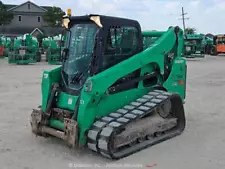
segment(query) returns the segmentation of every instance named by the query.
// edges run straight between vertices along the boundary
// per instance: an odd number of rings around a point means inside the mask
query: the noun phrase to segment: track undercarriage
[[[120,109],[115,112],[103,117],[95,122],[88,133],[88,143],[87,141],[88,148],[110,159],[119,159],[134,153],[145,148],[153,145],[178,135],[181,134],[185,127],[185,120],[183,104],[179,95],[159,90],[154,90],[126,106]],[[47,122],[44,121],[43,114],[38,110],[34,110],[32,114],[32,130],[36,135],[45,136],[51,135],[62,139],[67,142],[69,147],[73,148],[77,143],[78,135],[77,123],[68,117],[66,115],[65,111],[61,112],[57,109],[53,109],[53,116],[64,121],[65,126],[64,131],[60,131],[47,127]],[[71,122],[75,122],[76,124],[72,126]]]
[[[121,109],[118,110],[114,113],[112,113],[95,122],[92,128],[88,133],[88,147],[94,151],[99,153],[108,158],[114,159],[118,159],[129,155],[142,149],[173,137],[177,135],[181,134],[185,127],[185,119],[183,105],[182,101],[178,95],[158,90],[154,90],[154,91],[147,94]]]

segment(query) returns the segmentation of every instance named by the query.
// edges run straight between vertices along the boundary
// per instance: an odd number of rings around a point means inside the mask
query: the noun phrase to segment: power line
[[[185,20],[191,19],[187,17],[184,16],[188,14],[186,13],[184,13],[184,8],[182,6],[182,15],[181,13],[182,18],[178,19],[183,21],[183,29],[185,32]]]

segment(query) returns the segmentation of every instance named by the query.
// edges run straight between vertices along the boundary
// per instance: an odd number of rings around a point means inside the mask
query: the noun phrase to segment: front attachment
[[[33,109],[33,111],[31,115],[31,121],[30,123],[32,128],[32,132],[36,135],[38,136],[42,136],[46,137],[49,135],[62,139],[66,141],[68,146],[71,148],[77,147],[78,143],[78,126],[77,122],[71,119],[65,118],[64,119],[64,126],[63,131],[55,129],[55,128],[49,126],[49,119],[47,119],[44,115],[41,110],[39,110]]]

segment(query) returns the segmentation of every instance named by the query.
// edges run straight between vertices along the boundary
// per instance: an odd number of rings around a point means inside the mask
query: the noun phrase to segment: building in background
[[[42,34],[48,36],[54,36],[62,32],[62,28],[57,28],[47,27],[47,23],[43,20],[43,17],[49,8],[53,8],[49,6],[39,6],[32,2],[28,1],[26,2],[19,5],[12,5],[4,4],[7,6],[8,10],[14,14],[14,17],[9,25],[1,26],[0,29],[0,35],[12,36],[16,36],[27,33],[32,33],[34,37],[38,35],[38,34]]]

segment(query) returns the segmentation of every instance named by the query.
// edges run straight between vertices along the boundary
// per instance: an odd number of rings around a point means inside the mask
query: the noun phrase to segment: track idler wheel
[[[167,100],[160,108],[159,106],[158,113],[162,118],[166,118],[170,116],[172,105],[171,101],[169,100]]]

